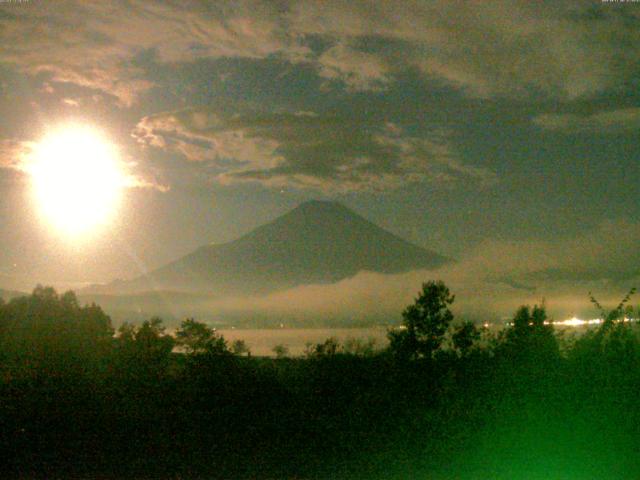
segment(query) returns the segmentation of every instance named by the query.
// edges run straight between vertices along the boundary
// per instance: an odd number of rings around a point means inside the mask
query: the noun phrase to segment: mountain
[[[148,291],[198,292],[219,295],[231,295],[265,293],[304,284],[331,283],[350,277],[361,271],[385,273],[399,273],[417,269],[437,267],[447,262],[447,258],[408,242],[368,221],[339,203],[322,201],[309,201],[271,222],[261,226],[232,242],[202,246],[193,252],[142,277],[109,285],[105,293],[132,293]]]

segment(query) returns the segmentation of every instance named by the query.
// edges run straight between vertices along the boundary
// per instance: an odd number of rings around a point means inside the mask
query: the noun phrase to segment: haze
[[[289,285],[280,291],[207,301],[205,309],[236,312],[328,309],[331,315],[359,319],[377,310],[398,313],[426,279],[443,278],[458,295],[457,305],[470,315],[490,313],[496,318],[511,314],[517,305],[543,299],[558,318],[588,311],[588,291],[612,303],[637,282],[640,246],[639,146],[637,132],[640,125],[638,5],[631,3],[571,2],[533,3],[524,1],[471,4],[464,2],[191,2],[0,2],[0,289],[30,291],[37,282],[65,289],[139,278],[206,245],[230,242],[311,199],[332,200],[403,239],[456,262],[400,272],[354,272],[346,278]],[[29,158],[49,131],[70,122],[90,126],[114,144],[128,173],[117,213],[87,240],[69,238],[41,218],[30,191]]]

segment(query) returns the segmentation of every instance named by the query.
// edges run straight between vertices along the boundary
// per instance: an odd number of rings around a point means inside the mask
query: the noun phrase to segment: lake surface
[[[376,327],[354,328],[291,328],[269,329],[234,329],[230,328],[218,329],[218,333],[222,334],[229,344],[238,339],[245,340],[253,355],[262,356],[274,356],[273,347],[277,345],[285,345],[289,350],[289,356],[299,356],[304,354],[307,343],[316,344],[321,343],[331,337],[336,338],[342,345],[348,339],[375,340],[375,349],[383,349],[388,345],[387,332],[387,327],[381,326]],[[575,319],[571,319],[553,324],[557,333],[562,333],[565,337],[573,335],[580,335],[589,329],[596,327],[595,320],[584,321]],[[488,328],[492,334],[496,334],[507,325],[504,323],[484,324],[483,328]]]
[[[273,347],[280,344],[285,345],[289,350],[289,356],[295,356],[303,355],[307,343],[317,344],[323,342],[328,338],[335,337],[341,344],[349,338],[367,340],[374,339],[376,348],[385,348],[388,342],[386,337],[387,331],[386,327],[369,327],[367,328],[332,328],[298,329],[292,328],[270,329],[221,329],[217,330],[230,343],[238,339],[242,339],[247,343],[253,355],[264,356],[273,356]]]

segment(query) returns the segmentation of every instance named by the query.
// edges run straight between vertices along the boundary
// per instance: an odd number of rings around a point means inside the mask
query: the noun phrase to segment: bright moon
[[[77,237],[92,231],[109,220],[115,212],[119,202],[124,182],[124,177],[115,147],[97,132],[89,128],[80,126],[70,126],[47,135],[36,147],[31,166],[31,172],[35,197],[41,212],[52,225],[66,235]]]

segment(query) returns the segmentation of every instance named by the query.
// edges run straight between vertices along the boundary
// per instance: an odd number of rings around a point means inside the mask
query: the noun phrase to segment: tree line
[[[389,331],[389,347],[378,349],[372,342],[352,340],[341,344],[333,338],[307,347],[304,357],[290,357],[282,344],[274,349],[275,358],[253,357],[244,341],[229,343],[214,329],[189,317],[170,335],[159,317],[114,328],[108,315],[97,305],[80,305],[73,291],[61,294],[48,287],[37,287],[31,295],[0,303],[0,456],[5,477],[186,478],[529,478],[569,471],[581,478],[623,478],[640,473],[640,463],[633,447],[640,439],[637,393],[640,389],[640,338],[636,323],[622,321],[637,314],[629,305],[634,289],[613,310],[607,310],[591,295],[591,301],[601,312],[602,323],[578,336],[565,337],[548,320],[544,305],[520,307],[506,327],[496,334],[455,318],[450,308],[456,299],[443,282],[425,282],[414,301],[402,313],[402,325]]]

